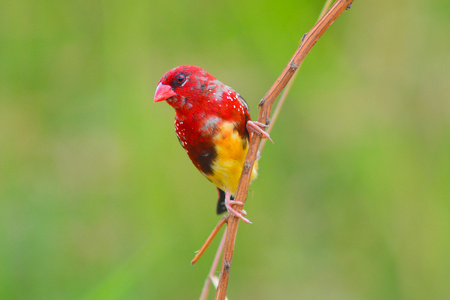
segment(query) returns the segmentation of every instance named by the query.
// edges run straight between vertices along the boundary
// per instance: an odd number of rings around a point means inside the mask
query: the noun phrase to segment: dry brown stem
[[[328,11],[304,37],[302,42],[285,68],[274,84],[259,103],[261,109],[259,114],[258,121],[266,124],[270,124],[270,113],[274,101],[295,73],[306,55],[331,24],[336,20],[338,16],[352,4],[354,0],[337,0]],[[239,219],[231,215],[228,221],[226,238],[224,248],[223,261],[215,299],[220,300],[225,299],[233,254]],[[249,150],[247,154],[235,199],[245,203],[246,198],[250,181],[251,171],[257,156],[258,148],[261,141],[261,137],[254,134],[250,142]],[[243,207],[236,207],[239,212]]]
[[[274,112],[272,115],[271,121],[268,128],[266,130],[267,133],[270,133],[274,125],[284,103],[286,99],[292,85],[298,73],[298,70],[289,81],[285,88],[284,87],[283,93],[278,102]],[[326,0],[326,1],[320,14],[318,18],[318,20],[323,17],[330,5],[332,0]],[[262,139],[262,140],[259,147],[259,152],[261,153],[267,140],[268,139]],[[299,65],[299,69],[300,69],[303,62],[303,60]],[[301,40],[300,43],[302,42]]]
[[[208,296],[210,284],[213,283],[216,288],[218,285],[218,278],[214,274],[216,270],[223,248],[226,236],[226,229],[225,227],[224,233],[214,259],[209,273],[205,281],[204,288],[203,286],[201,297],[200,295],[200,300],[206,300]]]
[[[228,221],[229,215],[224,215],[213,230],[210,235],[205,242],[201,248],[196,254],[194,258],[192,259],[191,264],[194,265],[200,258],[207,249],[223,225]]]

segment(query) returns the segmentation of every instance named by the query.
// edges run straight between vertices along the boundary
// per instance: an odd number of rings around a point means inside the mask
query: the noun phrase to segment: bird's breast
[[[205,176],[222,190],[229,190],[235,195],[248,149],[248,141],[246,137],[242,137],[238,130],[236,125],[232,122],[222,122],[218,127],[213,137],[213,142],[216,155],[215,159],[212,162],[212,173]],[[257,165],[256,162],[252,174],[252,179],[256,178],[257,174]]]

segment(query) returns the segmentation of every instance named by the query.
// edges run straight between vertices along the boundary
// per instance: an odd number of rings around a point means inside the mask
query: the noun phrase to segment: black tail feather
[[[218,188],[218,195],[219,197],[217,205],[216,213],[219,214],[226,212],[227,212],[227,210],[225,204],[225,192],[222,190]],[[234,200],[234,198],[235,197],[231,196],[231,200]]]

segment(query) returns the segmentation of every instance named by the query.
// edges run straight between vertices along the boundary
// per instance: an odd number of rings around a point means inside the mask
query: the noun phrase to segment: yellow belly
[[[234,128],[233,124],[229,122],[225,122],[220,125],[214,138],[215,149],[217,154],[212,166],[213,173],[206,175],[208,179],[223,191],[230,190],[233,196],[236,192],[238,185],[248,148],[248,142],[243,140],[239,133]],[[251,180],[254,180],[257,176],[257,169],[258,165],[256,161],[252,171]]]

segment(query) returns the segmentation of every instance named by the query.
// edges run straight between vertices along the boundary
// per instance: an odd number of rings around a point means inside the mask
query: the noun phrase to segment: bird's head
[[[155,91],[154,102],[158,102],[166,100],[170,105],[177,109],[193,105],[197,102],[200,102],[207,98],[207,94],[216,91],[221,84],[212,76],[200,67],[189,65],[184,65],[175,68],[167,72],[160,80]]]

